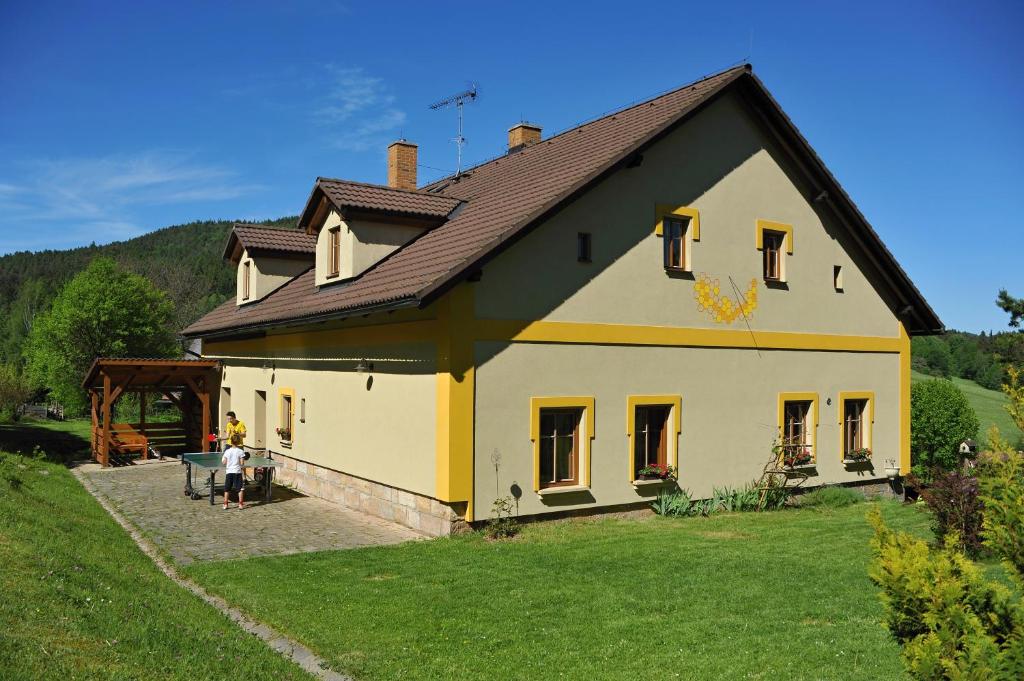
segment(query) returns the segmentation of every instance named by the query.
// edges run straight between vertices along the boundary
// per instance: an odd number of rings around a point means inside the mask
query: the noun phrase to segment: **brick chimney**
[[[537,143],[541,141],[541,127],[530,123],[520,122],[508,130],[508,150],[511,152]]]
[[[417,144],[401,139],[392,143],[388,147],[388,186],[395,188],[413,190],[417,189]]]

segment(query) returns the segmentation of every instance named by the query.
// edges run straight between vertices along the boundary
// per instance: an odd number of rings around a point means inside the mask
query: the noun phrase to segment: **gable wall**
[[[277,258],[265,256],[251,257],[247,250],[243,250],[237,269],[236,278],[236,298],[239,304],[243,304],[243,287],[244,263],[251,262],[250,296],[246,303],[260,300],[308,268],[310,264],[308,260],[285,258]]]
[[[335,210],[330,210],[323,224],[319,227],[316,249],[316,267],[315,284],[319,286],[357,276],[422,232],[422,228],[363,220],[346,220]],[[340,226],[340,248],[341,252],[340,271],[337,277],[328,277],[330,264],[329,241],[329,229]]]
[[[885,336],[896,336],[896,317],[872,285],[873,269],[851,244],[851,237],[807,201],[787,171],[786,162],[732,94],[715,103],[646,152],[641,167],[621,170],[486,265],[476,293],[477,315],[482,318],[588,322],[709,328],[746,328],[741,317],[730,326],[716,322],[696,306],[693,277],[669,276],[662,267],[662,239],[654,233],[657,204],[686,205],[700,210],[701,239],[692,246],[693,275],[707,274],[735,299],[729,276],[744,294],[755,279],[758,303],[750,321],[753,330]],[[785,262],[789,290],[770,289],[761,279],[761,252],[755,248],[755,224],[759,218],[793,225],[795,252]],[[582,231],[593,233],[593,263],[576,263],[576,233]],[[838,294],[833,287],[833,265],[843,266],[844,291]]]

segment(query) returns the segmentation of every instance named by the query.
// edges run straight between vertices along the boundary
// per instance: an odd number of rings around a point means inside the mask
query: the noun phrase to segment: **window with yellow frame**
[[[628,478],[632,483],[639,478],[639,471],[647,465],[667,466],[678,471],[678,440],[681,428],[681,395],[630,395],[627,399],[626,425],[629,448]]]
[[[763,276],[766,283],[784,283],[787,279],[786,268],[787,260],[786,255],[793,255],[793,226],[788,224],[759,219],[756,221],[755,246],[762,254]]]
[[[872,436],[874,416],[874,393],[869,391],[845,391],[839,393],[838,421],[841,435],[840,449],[842,460],[846,462],[859,462],[871,460],[872,452]]]
[[[531,397],[530,437],[533,445],[534,475],[534,490],[542,495],[582,488],[589,488],[590,481],[591,442],[594,436],[594,397]]]
[[[693,267],[692,258],[692,243],[700,240],[700,219],[699,212],[696,208],[666,204],[657,204],[656,209],[655,234],[663,239],[663,266],[668,271],[691,272]]]
[[[819,402],[818,394],[811,392],[789,392],[778,394],[778,418],[780,462],[783,466],[791,468],[815,465],[817,457],[818,406]]]
[[[295,419],[295,390],[288,388],[281,388],[279,392],[279,426],[276,431],[281,441],[282,445],[289,446],[293,444],[295,435],[294,431]]]

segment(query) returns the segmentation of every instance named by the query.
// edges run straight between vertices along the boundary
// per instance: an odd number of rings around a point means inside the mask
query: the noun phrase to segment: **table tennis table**
[[[195,453],[185,453],[181,455],[181,462],[186,468],[186,477],[184,493],[194,499],[198,499],[201,495],[194,484],[194,475],[197,469],[209,473],[209,501],[211,505],[215,504],[216,474],[223,466],[221,462],[223,454],[219,452]],[[264,493],[264,501],[268,503],[271,499],[274,469],[284,465],[268,457],[258,456],[251,456],[243,462],[245,468],[262,469],[262,485]]]

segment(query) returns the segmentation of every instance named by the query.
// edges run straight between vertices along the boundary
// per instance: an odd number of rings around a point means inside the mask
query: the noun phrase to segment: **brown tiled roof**
[[[344,212],[348,208],[439,218],[447,217],[461,201],[453,197],[416,190],[407,190],[378,185],[326,178],[318,178],[316,185],[340,212]]]
[[[444,180],[410,194],[420,197],[430,191],[442,198],[458,197],[466,202],[451,219],[382,260],[354,280],[316,289],[313,270],[305,272],[261,301],[240,307],[230,300],[183,331],[190,336],[325,316],[339,316],[358,310],[426,304],[589,187],[624,164],[734,82],[747,78],[755,89],[764,90],[746,65],[725,71],[560,134],[515,153],[486,162],[465,172],[457,181]],[[909,280],[886,250],[884,267],[894,268],[909,285]],[[915,289],[916,302],[931,312]],[[877,240],[877,236],[865,222],[863,227]]]
[[[228,238],[223,258],[237,261],[243,248],[251,254],[260,252],[271,253],[301,254],[311,256],[315,255],[316,241],[317,237],[295,229],[287,229],[267,228],[255,225],[235,224]]]

